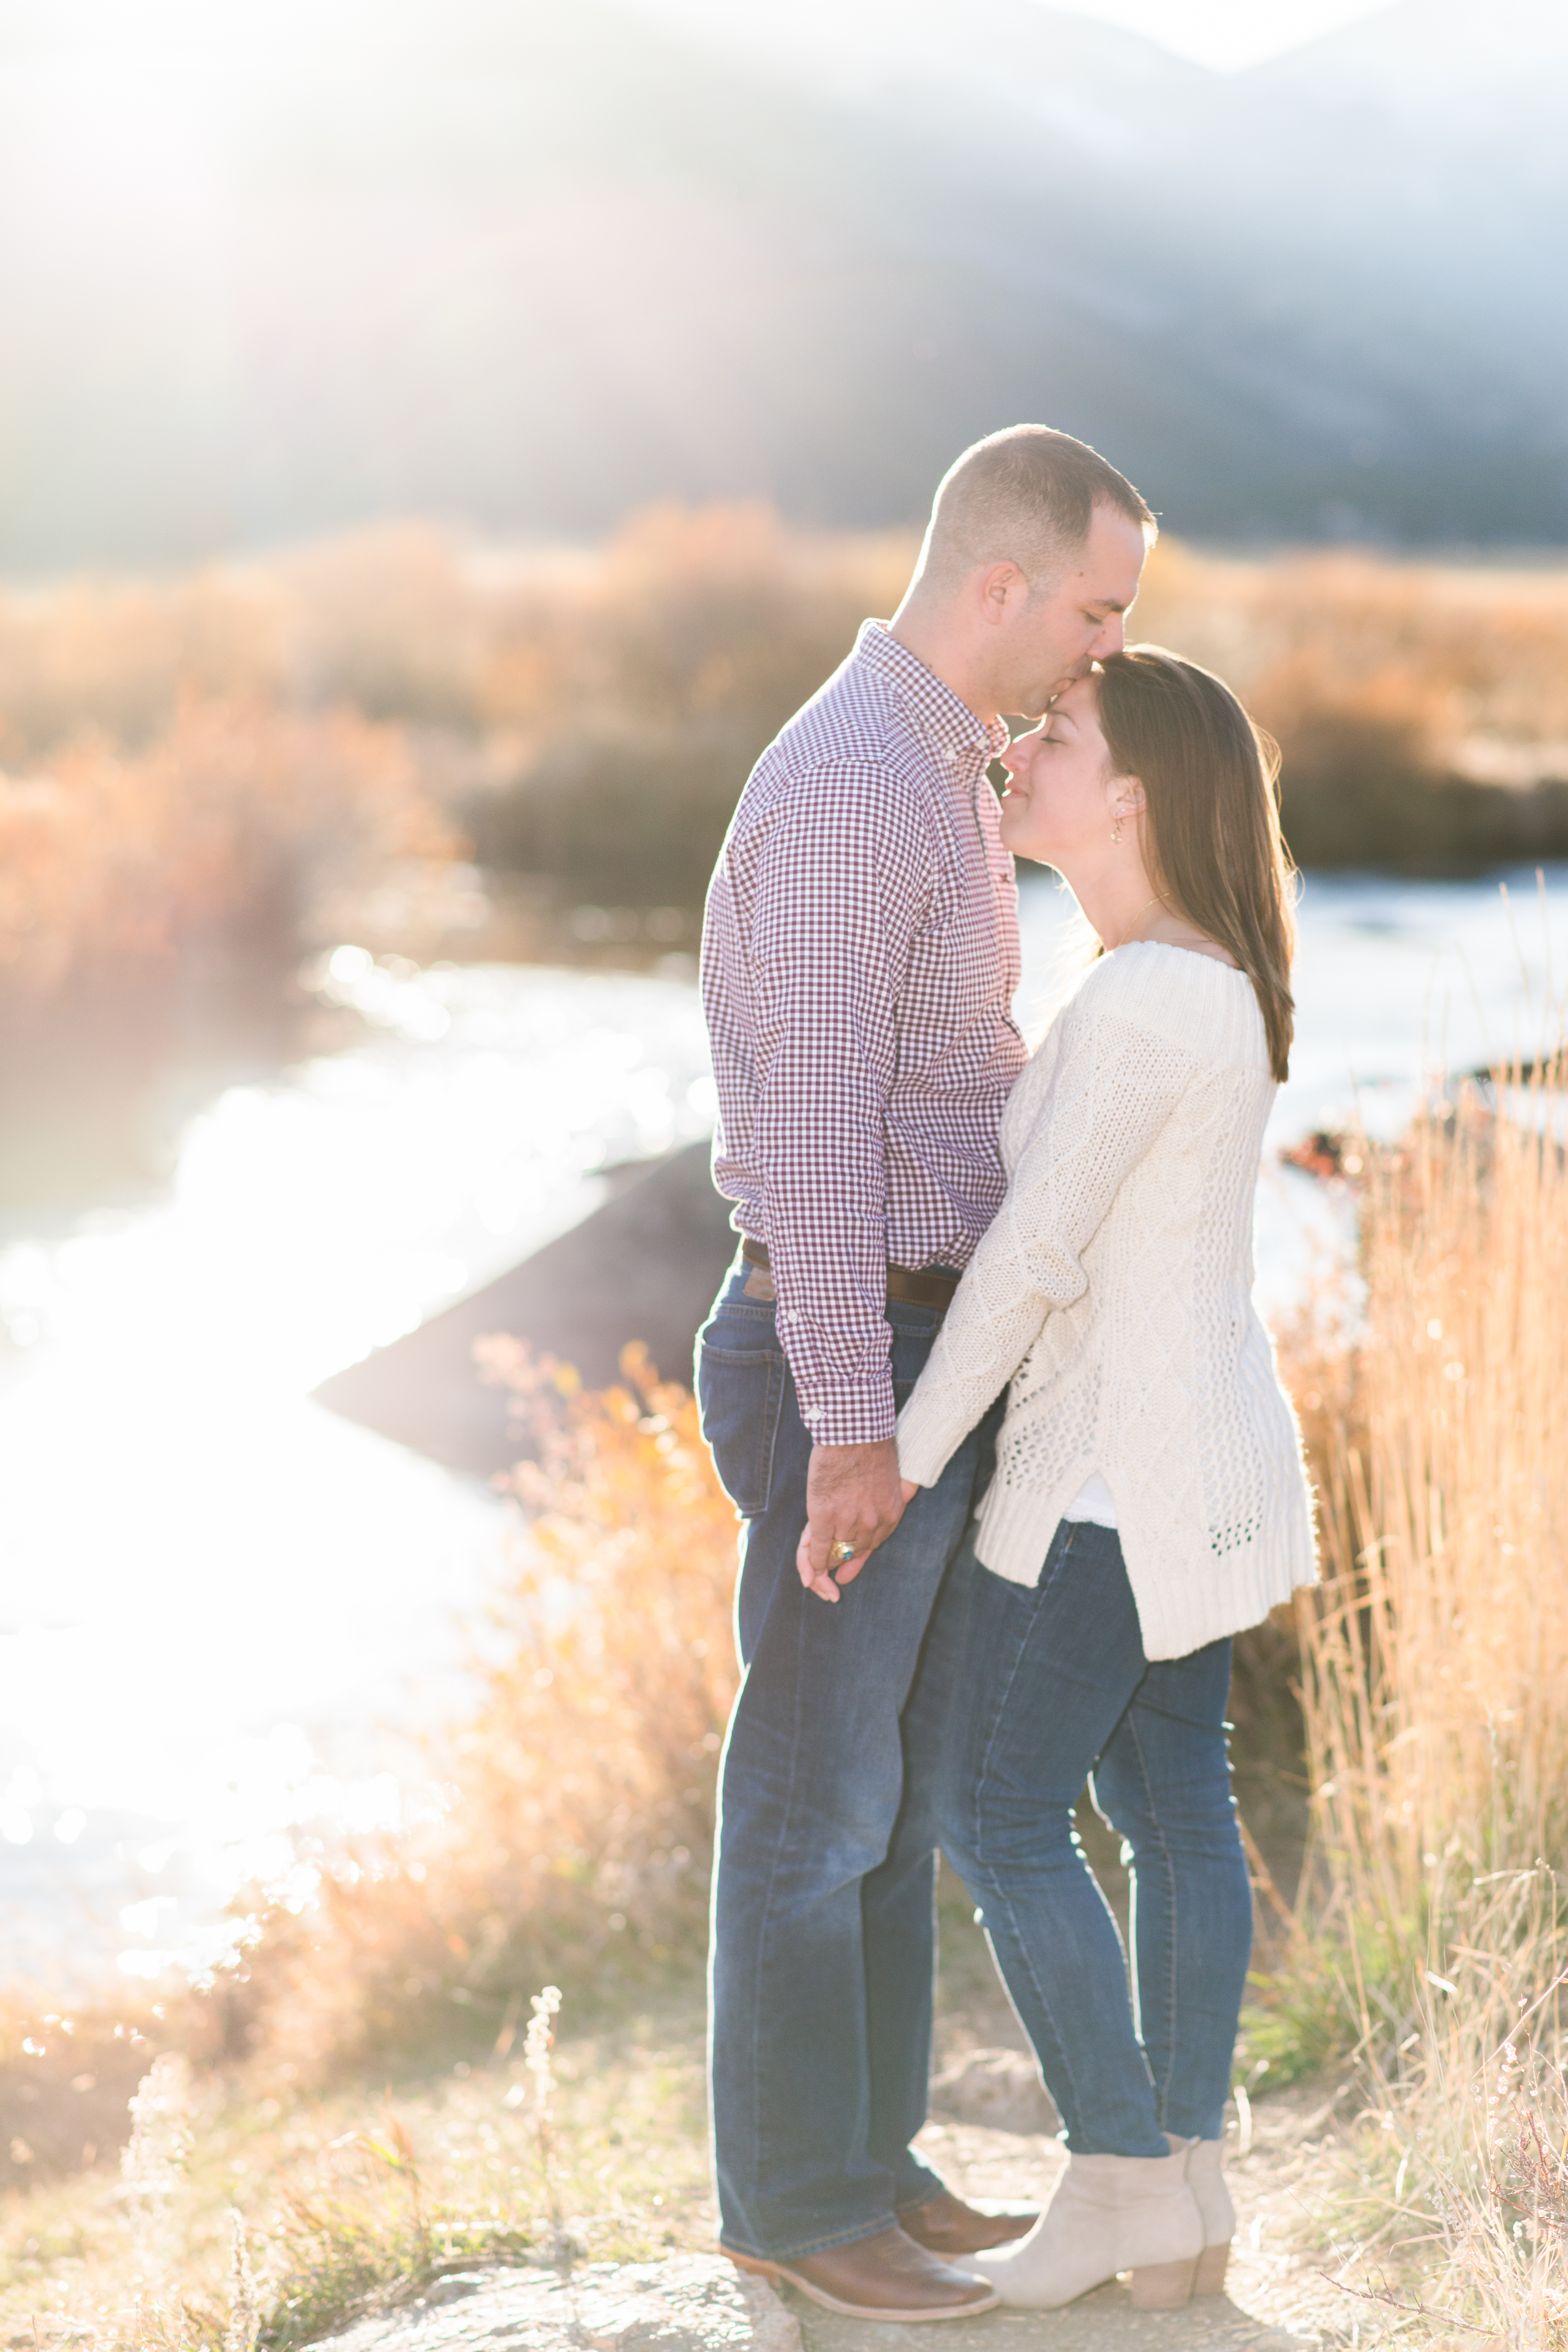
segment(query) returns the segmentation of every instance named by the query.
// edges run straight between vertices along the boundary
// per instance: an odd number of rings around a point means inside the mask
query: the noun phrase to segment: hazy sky
[[[1161,42],[1167,48],[1213,67],[1224,68],[1247,66],[1362,16],[1372,15],[1385,0],[1064,0],[1076,13],[1114,22]]]

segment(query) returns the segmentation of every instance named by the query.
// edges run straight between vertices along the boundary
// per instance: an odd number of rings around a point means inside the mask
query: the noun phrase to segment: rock
[[[477,2292],[490,2283],[491,2274],[489,2271],[451,2274],[432,2283],[419,2299],[420,2308],[430,2308],[462,2299]]]
[[[552,2272],[513,2269],[468,2272],[440,2280],[417,2302],[361,2320],[329,2340],[332,2352],[504,2352],[513,2345],[521,2352],[803,2352],[799,2323],[764,2280],[739,2273],[727,2260],[711,2255],[679,2255],[645,2264],[599,2263],[580,2268],[566,2281]]]
[[[941,2115],[963,2123],[1030,2136],[1050,2134],[1058,2128],[1059,2118],[1033,2059],[1011,2049],[980,2049],[963,2054],[933,2078],[931,2088],[932,2107]]]
[[[640,1340],[665,1378],[690,1382],[694,1339],[739,1244],[729,1223],[730,1204],[715,1192],[710,1177],[710,1145],[699,1142],[635,1171],[601,1208],[522,1263],[317,1387],[315,1398],[336,1412],[460,1470],[487,1475],[509,1468],[521,1450],[509,1428],[510,1400],[480,1379],[474,1355],[475,1341],[492,1334],[510,1334],[574,1367],[590,1388],[614,1381],[625,1344]]]

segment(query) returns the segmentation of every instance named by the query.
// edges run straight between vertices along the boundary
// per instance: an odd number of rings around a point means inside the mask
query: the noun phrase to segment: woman
[[[995,1473],[949,1578],[932,1634],[952,1663],[952,1705],[937,1748],[942,1841],[980,1908],[997,1962],[1064,2120],[1069,2164],[1051,2201],[1027,2237],[971,2261],[1014,2304],[1050,2308],[1130,2268],[1135,2302],[1163,2307],[1222,2284],[1233,2216],[1219,2168],[1222,2116],[1250,1946],[1251,1893],[1229,1789],[1225,1722],[1232,1636],[1315,1576],[1310,1505],[1294,1422],[1251,1299],[1253,1201],[1265,1125],[1291,1045],[1291,875],[1279,834],[1271,758],[1236,698],[1206,671],[1152,646],[1135,646],[1064,693],[1042,726],[1005,753],[1004,840],[1062,873],[1103,944],[1016,1087],[1001,1133],[1008,1196],[966,1273],[898,1429],[907,1495],[929,1484],[1008,1382]],[[1072,1834],[1072,1808],[1089,1775],[1098,1808],[1126,1842],[1133,1880],[1133,2005],[1117,1927]]]

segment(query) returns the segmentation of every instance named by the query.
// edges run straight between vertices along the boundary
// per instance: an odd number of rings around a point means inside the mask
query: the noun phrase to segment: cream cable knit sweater
[[[1260,1010],[1249,979],[1210,957],[1157,943],[1138,943],[1103,958],[1087,971],[1012,1092],[1000,1134],[1008,1195],[973,1257],[897,1430],[902,1475],[929,1486],[1001,1390],[1012,1381],[994,1478],[981,1507],[976,1551],[984,1565],[1016,1583],[1036,1584],[1060,1515],[1094,1469],[1110,1486],[1147,1655],[1172,1658],[1258,1622],[1316,1574],[1310,1507],[1295,1422],[1252,1299],[1252,1213],[1264,1127],[1275,1095]]]

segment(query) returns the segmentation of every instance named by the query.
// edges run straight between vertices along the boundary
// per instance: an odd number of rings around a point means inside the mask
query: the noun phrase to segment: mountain
[[[1253,84],[1269,85],[1322,103],[1367,103],[1395,116],[1416,118],[1447,135],[1468,125],[1514,137],[1520,114],[1538,104],[1543,119],[1553,110],[1568,65],[1568,16],[1555,0],[1513,0],[1482,13],[1468,0],[1400,0],[1253,69]]]
[[[1568,205],[1561,138],[1568,57],[1534,10],[1410,0],[1245,75],[1213,75],[1134,36],[1020,0],[0,0],[0,565],[38,572],[86,561],[168,562],[397,509],[459,515],[490,532],[594,533],[647,499],[769,495],[799,518],[854,525],[910,520],[966,440],[1024,415],[1059,423],[1106,449],[1179,530],[1237,538],[1369,535],[1398,541],[1555,541],[1568,534],[1564,305],[1552,299]]]

